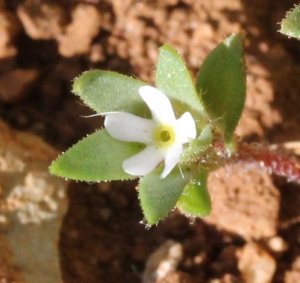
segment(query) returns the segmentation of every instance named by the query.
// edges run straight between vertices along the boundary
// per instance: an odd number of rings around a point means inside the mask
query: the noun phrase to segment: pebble
[[[284,252],[288,249],[288,245],[284,239],[283,240],[280,236],[276,236],[271,238],[268,240],[268,245],[270,249],[274,252],[280,253]]]
[[[181,244],[173,241],[174,240],[169,240],[164,243],[156,250],[150,255],[146,263],[146,267],[143,273],[143,278],[142,283],[155,283],[159,282],[165,278],[169,273],[175,271],[179,263],[183,256],[183,249]]]
[[[72,14],[72,20],[70,24],[66,28],[64,35],[58,40],[59,46],[59,53],[63,56],[67,57],[71,57],[75,55],[87,53],[90,49],[90,46],[93,39],[99,32],[101,18],[98,10],[94,6],[82,4],[79,4],[74,10]]]
[[[58,245],[61,225],[68,204],[65,192],[68,184],[63,179],[50,175],[48,168],[51,162],[58,154],[55,149],[46,144],[39,138],[29,134],[12,130],[0,120],[0,186],[1,190],[0,199],[0,241],[0,282],[49,283],[63,283],[59,263],[59,256]]]
[[[55,39],[59,37],[62,33],[66,22],[66,16],[64,11],[62,7],[56,4],[50,2],[42,1],[30,0],[26,0],[24,3],[19,5],[17,10],[17,14],[26,32],[31,38],[39,40],[44,40]]]
[[[21,29],[20,24],[16,16],[12,13],[5,10],[0,10],[0,57],[1,61],[0,70],[1,72],[6,71],[13,68],[15,64],[15,61],[17,53],[17,49],[14,43],[16,37]]]
[[[242,275],[246,283],[271,283],[273,277],[276,269],[276,262],[274,258],[265,251],[262,247],[255,243],[248,243],[238,252],[238,268]]]

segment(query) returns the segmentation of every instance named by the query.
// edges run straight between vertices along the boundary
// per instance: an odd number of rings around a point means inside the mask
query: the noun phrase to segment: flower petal
[[[118,140],[129,142],[138,142],[147,144],[152,141],[156,123],[152,120],[142,118],[126,112],[115,112],[107,115],[105,118],[104,124],[107,131],[112,137]]]
[[[195,139],[197,134],[195,122],[192,116],[189,112],[185,112],[178,120],[176,120],[175,126],[176,136],[177,142],[181,143],[185,143],[189,142],[189,139]]]
[[[152,114],[152,118],[157,122],[164,124],[172,124],[175,120],[175,115],[171,104],[170,101],[166,95],[162,92],[156,88],[151,86],[143,86],[138,89],[140,90],[139,91],[140,95],[145,102],[149,108]]]
[[[163,171],[161,175],[160,176],[161,179],[165,178],[173,169],[179,161],[180,155],[182,154],[183,150],[183,145],[180,143],[176,143],[178,144],[174,144],[170,149],[169,148],[165,156],[165,166]]]
[[[137,154],[123,161],[122,167],[125,172],[131,175],[142,176],[143,176],[149,173],[154,170],[161,161],[163,161],[165,155],[165,151],[159,150],[153,145],[148,145],[146,148]]]

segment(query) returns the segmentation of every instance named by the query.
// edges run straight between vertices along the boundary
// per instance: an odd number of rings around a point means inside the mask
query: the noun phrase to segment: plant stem
[[[268,147],[262,145],[256,144],[248,144],[240,142],[238,146],[237,154],[233,157],[234,163],[241,163],[246,166],[251,168],[255,168],[259,167],[265,170],[270,174],[274,174],[286,177],[290,181],[300,183],[300,163],[294,156],[289,156],[285,153],[278,150],[272,150]]]

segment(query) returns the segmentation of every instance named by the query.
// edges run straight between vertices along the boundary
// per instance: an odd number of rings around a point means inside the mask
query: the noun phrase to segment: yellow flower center
[[[157,144],[158,142],[160,146],[168,146],[172,145],[175,141],[175,132],[173,127],[166,125],[159,125],[155,131],[154,134],[154,140]]]
[[[163,130],[160,135],[161,140],[164,142],[168,142],[170,140],[171,136],[169,131],[165,130]]]

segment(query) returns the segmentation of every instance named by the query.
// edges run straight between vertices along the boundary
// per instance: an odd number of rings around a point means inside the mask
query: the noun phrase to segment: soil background
[[[248,87],[246,105],[237,133],[246,141],[274,144],[300,140],[300,104],[300,42],[277,33],[280,21],[296,2],[288,0],[165,0],[149,1],[121,0],[52,1],[36,0],[0,0],[0,117],[13,128],[32,133],[38,136],[62,152],[88,134],[102,127],[102,117],[84,118],[93,112],[71,93],[72,79],[86,70],[97,68],[114,71],[133,76],[154,84],[155,66],[159,47],[166,43],[172,45],[183,57],[194,79],[201,64],[209,52],[226,37],[242,30],[246,31],[245,54],[248,71],[247,78]],[[212,215],[203,219],[190,219],[173,210],[166,219],[150,229],[145,226],[135,187],[137,182],[119,182],[92,184],[73,182],[68,189],[69,207],[62,228],[59,246],[63,280],[67,283],[85,282],[128,283],[142,282],[144,271],[151,254],[170,240],[180,243],[183,252],[178,264],[163,278],[156,280],[147,277],[148,282],[196,282],[258,282],[291,283],[300,281],[300,187],[282,178],[268,176],[257,167],[255,171],[235,165],[216,172],[209,180],[209,187],[213,201]],[[269,274],[272,281],[263,276],[259,272]]]

